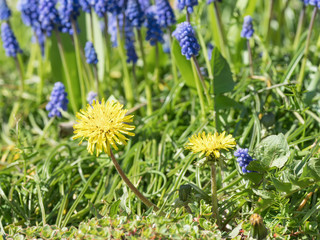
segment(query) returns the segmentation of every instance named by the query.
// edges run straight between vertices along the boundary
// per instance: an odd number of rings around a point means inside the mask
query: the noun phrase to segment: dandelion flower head
[[[194,135],[189,138],[189,142],[186,144],[185,148],[190,150],[194,153],[199,153],[201,158],[201,156],[205,155],[206,157],[211,156],[217,159],[218,158],[220,157],[220,150],[227,150],[233,148],[236,144],[235,139],[230,134],[226,136],[225,137],[225,132],[218,134],[217,132],[213,134],[209,133],[201,132],[203,133],[196,134]]]
[[[77,114],[77,124],[74,125],[74,135],[73,139],[81,138],[80,145],[84,139],[88,141],[87,149],[90,154],[94,154],[94,150],[96,147],[96,157],[103,151],[109,155],[110,155],[110,145],[116,150],[118,150],[117,144],[120,145],[126,145],[128,139],[124,135],[134,136],[135,134],[129,131],[135,130],[135,126],[127,124],[133,121],[133,115],[126,115],[127,110],[123,109],[123,105],[118,102],[110,101],[105,102],[103,98],[100,103],[98,100],[93,100],[92,106],[88,104],[86,110],[81,110]]]

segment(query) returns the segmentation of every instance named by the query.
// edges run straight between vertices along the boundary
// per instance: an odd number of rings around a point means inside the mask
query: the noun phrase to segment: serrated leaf
[[[216,95],[232,91],[234,87],[235,84],[233,80],[232,73],[230,69],[230,67],[228,63],[223,57],[219,51],[218,48],[214,48],[212,55],[211,63],[213,72],[214,80],[214,94]]]
[[[271,178],[272,182],[276,189],[280,192],[287,192],[287,193],[292,191],[294,189],[292,183],[288,182],[282,182],[275,178]]]
[[[250,172],[252,173],[247,173],[242,176],[244,177],[242,178],[247,179],[256,184],[258,184],[261,180],[263,176],[264,175],[254,172]]]
[[[255,149],[254,152],[257,159],[260,160],[261,164],[265,166],[266,167],[274,167],[281,168],[284,166],[288,159],[290,155],[289,147],[286,139],[284,135],[282,133],[278,135],[272,135],[262,140]]]
[[[263,199],[274,199],[275,196],[273,192],[265,190],[253,189],[252,190],[255,194]]]

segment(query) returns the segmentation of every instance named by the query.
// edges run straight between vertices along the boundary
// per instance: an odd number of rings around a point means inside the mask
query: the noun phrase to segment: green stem
[[[248,55],[249,59],[250,71],[250,76],[253,76],[254,75],[253,64],[252,56],[252,52],[249,39],[247,39],[247,43]]]
[[[218,227],[220,228],[221,224],[221,221],[218,208],[217,191],[216,174],[216,168],[215,163],[213,163],[210,165],[211,169],[211,181],[212,199],[212,209],[215,219],[216,217]]]
[[[159,87],[160,81],[159,77],[160,77],[159,59],[159,48],[158,44],[160,43],[156,42],[155,49],[155,66],[154,75],[156,87],[157,91],[159,91]]]
[[[121,167],[118,163],[111,149],[110,150],[110,156],[113,163],[117,171],[122,179],[127,185],[142,202],[148,207],[154,207],[152,208],[156,211],[159,211],[159,208],[154,204],[147,199],[131,182],[123,171]],[[164,215],[164,213],[161,212],[159,213]]]
[[[37,43],[38,61],[38,73],[40,80],[40,81],[37,87],[37,103],[40,104],[42,100],[43,91],[44,83],[44,72],[45,60],[43,59],[40,45],[38,37],[37,38]],[[43,54],[46,54],[48,45],[45,39],[45,53]],[[36,33],[35,35],[37,36]]]
[[[74,20],[72,20],[72,21],[73,37],[75,45],[76,60],[78,73],[80,87],[81,95],[82,107],[85,107],[86,105],[86,97],[85,84],[84,82],[82,69],[83,69],[81,58],[80,49],[80,45],[77,32],[76,24]]]
[[[169,26],[168,28],[169,32],[170,36],[169,35],[170,46],[171,62],[172,62],[171,67],[172,65],[172,72],[174,80],[175,85],[176,84],[178,83],[178,79],[177,68],[176,66],[174,54],[172,53],[173,45],[172,32]]]
[[[139,44],[141,53],[141,55],[143,62],[144,77],[146,82],[145,89],[146,96],[147,102],[147,115],[151,115],[153,110],[152,109],[152,94],[150,81],[148,77],[148,75],[146,61],[143,45],[143,43],[141,31],[140,29],[137,29],[138,39]]]
[[[197,74],[195,64],[192,58],[191,62],[192,60],[192,68],[195,82],[198,95],[200,101],[201,113],[202,118],[204,121],[206,114],[204,100],[203,94],[201,90],[200,83],[200,81]]]
[[[55,119],[55,117],[52,117],[47,123],[43,130],[41,135],[37,141],[36,146],[36,147],[34,148],[39,149],[40,145],[41,145],[46,133],[48,130],[50,126],[51,126]]]
[[[98,99],[102,99],[101,98],[103,94],[102,94],[100,89],[99,86],[99,79],[98,74],[97,67],[95,64],[93,67],[94,70],[95,80],[96,93],[98,94]]]
[[[302,61],[299,77],[297,83],[297,88],[298,92],[301,92],[304,78],[305,72],[305,68],[308,56],[309,51],[309,47],[311,38],[312,30],[317,13],[318,8],[316,7],[314,7],[314,8],[308,31],[308,35],[307,36],[305,49],[304,53],[304,57]]]
[[[91,41],[94,45],[95,41],[94,43],[94,30],[93,15],[93,10],[91,7],[90,12],[90,22],[91,32],[90,30],[91,36]]]
[[[60,36],[60,35],[57,29],[55,29],[55,33],[57,38],[57,42],[59,50],[62,63],[64,70],[65,75],[67,83],[68,90],[70,95],[70,100],[71,106],[75,115],[76,111],[77,113],[77,107],[74,93],[70,75],[69,73],[69,69],[67,63],[65,55],[64,50]]]
[[[18,70],[20,78],[20,88],[19,86],[20,94],[20,98],[21,98],[23,93],[25,84],[24,83],[25,78],[24,73],[22,62],[22,61],[19,55],[18,55],[14,58],[15,60],[16,66]]]
[[[269,37],[270,31],[270,25],[272,17],[273,12],[274,0],[271,0],[270,2],[268,14],[267,23],[265,35],[266,41],[268,44],[268,40],[270,36]]]
[[[210,63],[210,61],[208,55],[207,47],[205,43],[204,39],[201,33],[199,32],[201,31],[197,31],[198,38],[199,40],[205,61],[207,67],[209,78],[211,81],[213,78],[212,67]],[[201,23],[198,24],[198,29],[200,29],[201,25]]]

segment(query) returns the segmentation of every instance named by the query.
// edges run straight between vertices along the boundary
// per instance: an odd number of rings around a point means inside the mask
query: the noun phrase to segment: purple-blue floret
[[[246,148],[244,149],[240,148],[235,151],[234,156],[237,157],[237,162],[238,162],[240,167],[241,167],[243,173],[248,173],[253,172],[246,169],[246,168],[252,160],[253,162],[254,160],[248,153],[248,149]]]
[[[46,110],[49,111],[48,116],[49,117],[51,118],[55,116],[62,118],[61,109],[66,112],[67,108],[68,102],[67,96],[67,92],[65,90],[65,86],[60,82],[56,82],[52,91],[51,94],[49,103],[46,106]]]
[[[252,17],[248,15],[244,17],[243,27],[241,33],[241,37],[249,39],[251,38],[254,32],[252,21]]]

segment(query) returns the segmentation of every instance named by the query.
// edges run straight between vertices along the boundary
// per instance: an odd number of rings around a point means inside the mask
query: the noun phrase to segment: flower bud
[[[250,221],[252,228],[252,237],[259,240],[266,239],[266,238],[268,234],[268,230],[265,226],[263,222],[263,218],[258,214],[254,213],[256,214],[251,215],[250,220]]]

